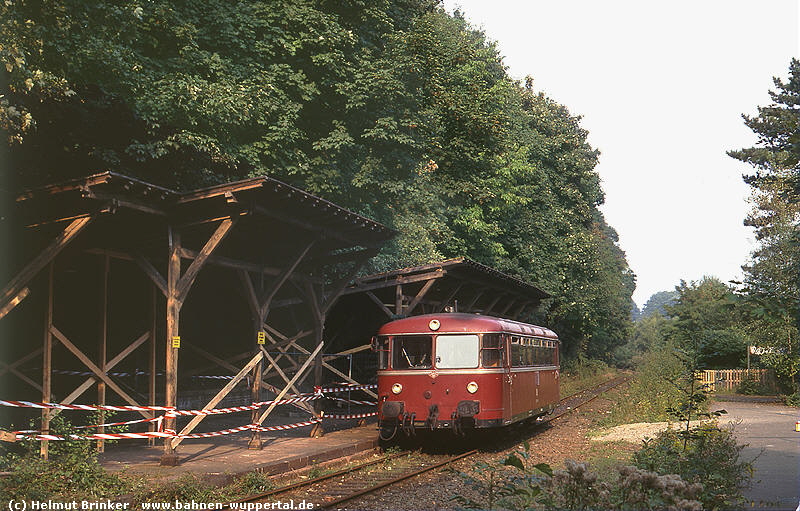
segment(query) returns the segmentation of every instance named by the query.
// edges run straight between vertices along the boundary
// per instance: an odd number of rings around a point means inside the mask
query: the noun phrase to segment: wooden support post
[[[395,302],[395,314],[399,316],[403,311],[403,292],[401,283],[396,285]]]
[[[110,263],[110,259],[108,255],[102,257],[101,278],[100,331],[100,337],[98,353],[99,367],[104,374],[107,372],[106,368],[107,348],[108,326],[108,286]],[[97,404],[102,405],[106,405],[106,383],[99,379],[97,384],[98,398]],[[104,452],[104,440],[100,439],[97,442],[97,452]],[[101,426],[96,430],[100,434],[105,433],[105,428]]]
[[[167,272],[166,327],[165,376],[165,406],[172,407],[177,406],[177,374],[179,335],[179,325],[180,303],[177,296],[177,286],[180,278],[181,262],[179,255],[181,244],[180,233],[170,228],[170,247]],[[170,438],[166,438],[164,444],[164,451],[160,461],[160,465],[174,466],[178,465],[178,458]],[[164,429],[174,431],[176,427],[176,418],[164,418]]]
[[[54,296],[54,262],[50,261],[48,275],[48,284],[47,307],[45,325],[43,355],[42,402],[50,402],[52,398],[51,394],[52,374],[52,335],[51,330],[53,318]],[[43,434],[49,433],[50,415],[50,409],[42,409],[41,429]],[[43,440],[40,445],[40,454],[43,459],[48,459],[48,440]]]
[[[262,359],[254,366],[252,376],[251,403],[261,402],[261,385],[263,370],[263,355]],[[248,449],[254,450],[258,450],[262,449],[261,431],[251,431],[251,437],[248,443]],[[254,328],[254,337],[256,340],[256,350],[260,351],[265,356],[266,352],[259,343],[260,341],[259,335],[262,331],[262,321],[255,321]],[[251,414],[251,423],[255,423],[260,414],[260,408],[255,408]]]
[[[156,376],[157,366],[156,362],[157,354],[157,308],[158,302],[157,287],[154,283],[151,288],[151,321],[148,363],[148,402],[149,406],[156,406]],[[155,446],[157,439],[153,437],[148,439],[148,446]],[[150,423],[149,430],[154,432],[157,427],[155,423]]]
[[[213,233],[182,276],[181,273],[181,233],[169,225],[169,256],[167,268],[166,290],[167,288],[166,337],[167,343],[165,361],[165,406],[177,406],[178,352],[181,342],[180,337],[179,320],[180,310],[197,276],[214,251],[222,242],[235,224],[235,219],[223,218]],[[160,465],[173,466],[178,465],[178,458],[175,449],[180,442],[179,438],[171,439],[166,437]],[[176,418],[169,418],[164,421],[164,429],[176,430]]]
[[[483,291],[478,291],[476,294],[463,310],[463,312],[470,313],[474,308],[478,301],[484,293]]]

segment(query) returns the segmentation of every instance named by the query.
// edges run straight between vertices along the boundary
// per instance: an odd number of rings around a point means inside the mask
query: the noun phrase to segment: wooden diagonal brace
[[[76,238],[79,233],[89,224],[93,217],[90,216],[73,220],[53,241],[21,270],[0,292],[0,319],[6,315],[21,299],[23,289],[27,284],[34,277],[49,263],[55,258],[60,251]],[[12,304],[16,299],[16,303]]]
[[[309,357],[284,388],[276,397],[273,402],[260,417],[256,423],[257,425],[261,425],[266,418],[277,405],[276,403],[284,397],[289,390],[298,380],[322,349],[324,343],[320,343]]]
[[[151,333],[147,332],[143,334],[117,355],[106,363],[106,372],[112,369],[146,341],[149,339]],[[60,402],[64,404],[71,404],[90,388],[96,381],[95,377],[89,377],[71,393]],[[51,411],[53,417],[61,411],[56,409]],[[151,418],[155,415],[151,412],[148,418]]]
[[[33,358],[42,353],[43,348],[39,348],[20,359],[10,364],[6,364],[0,361],[0,365],[5,366],[0,371],[0,375],[9,372],[13,374],[22,380],[35,388],[41,392],[43,390],[42,386],[25,375],[16,369],[16,367]]]
[[[210,400],[203,408],[203,410],[212,409],[242,380],[263,357],[262,353],[258,352],[239,372],[233,379]],[[179,435],[185,435],[190,433],[207,415],[196,415],[183,429]],[[184,440],[180,436],[172,439],[171,444],[173,450]]]
[[[420,302],[431,288],[438,280],[430,280],[425,283],[421,289],[411,301],[406,309],[405,314],[407,315],[411,315],[414,309]]]
[[[354,380],[350,377],[329,364],[324,359],[320,362],[322,366],[350,383],[360,385],[360,383]],[[309,354],[309,351],[293,342],[293,347],[299,351],[304,353]],[[365,389],[363,391],[372,397],[377,399],[377,394],[369,390]]]
[[[159,271],[145,258],[141,255],[137,255],[133,258],[136,263],[145,273],[158,288],[164,296],[168,296],[167,282]]]
[[[135,406],[141,406],[137,401],[130,396],[106,374],[96,365],[62,333],[52,324],[49,331],[91,371],[110,388],[126,401],[129,404]],[[145,411],[139,411],[140,414],[147,418],[151,417],[150,413]]]
[[[196,277],[212,253],[216,248],[224,239],[236,221],[230,218],[224,218],[215,231],[186,271],[180,278],[177,284],[176,297],[179,303],[183,303]]]

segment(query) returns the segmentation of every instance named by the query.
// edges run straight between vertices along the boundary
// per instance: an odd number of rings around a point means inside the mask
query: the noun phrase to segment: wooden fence
[[[774,372],[769,369],[730,369],[726,370],[703,370],[699,376],[700,382],[710,391],[735,391],[744,380],[750,379],[764,387],[770,389],[775,389],[775,379]]]

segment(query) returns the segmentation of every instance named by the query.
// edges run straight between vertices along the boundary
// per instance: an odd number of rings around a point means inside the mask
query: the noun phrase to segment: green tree
[[[753,209],[745,220],[745,225],[754,227],[758,246],[745,270],[746,276],[742,291],[743,302],[751,320],[750,331],[755,344],[774,348],[774,352],[764,357],[764,362],[775,368],[780,381],[788,389],[798,390],[796,379],[800,368],[800,354],[798,350],[798,328],[800,324],[800,163],[800,60],[791,59],[788,80],[774,78],[775,90],[769,92],[773,103],[759,108],[757,117],[743,116],[746,125],[758,135],[758,142],[756,146],[727,153],[732,157],[750,164],[754,169],[754,173],[743,177],[750,186]]]
[[[678,297],[678,292],[674,291],[661,291],[653,294],[644,305],[642,311],[642,318],[657,314],[666,316],[665,306],[672,305]]]
[[[748,341],[734,297],[734,289],[714,277],[704,277],[701,281],[688,283],[683,281],[676,288],[678,296],[674,304],[666,307],[666,311],[674,320],[669,336],[687,351],[691,352],[696,369],[710,368],[717,369],[743,367]]]

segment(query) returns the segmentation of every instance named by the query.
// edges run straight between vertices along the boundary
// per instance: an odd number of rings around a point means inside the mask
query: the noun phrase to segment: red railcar
[[[559,340],[555,333],[545,328],[509,320],[472,314],[445,313],[416,316],[387,323],[373,340],[373,347],[379,354],[378,388],[379,400],[379,421],[382,438],[393,434],[399,429],[409,435],[422,428],[434,430],[448,428],[460,433],[469,428],[491,428],[546,414],[554,409],[559,400]]]

